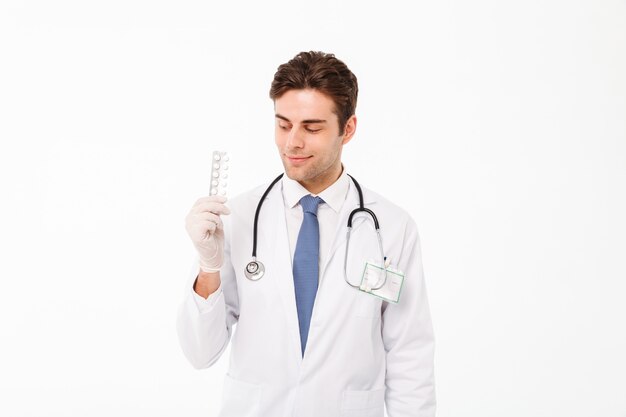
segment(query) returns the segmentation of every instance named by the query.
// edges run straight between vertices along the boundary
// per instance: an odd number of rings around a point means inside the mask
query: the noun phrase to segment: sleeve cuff
[[[221,282],[217,290],[211,294],[206,299],[198,294],[191,287],[192,296],[198,309],[201,314],[210,311],[216,303],[218,299],[222,292],[222,287]]]

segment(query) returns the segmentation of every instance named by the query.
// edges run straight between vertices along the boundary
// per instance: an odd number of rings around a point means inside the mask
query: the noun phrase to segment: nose
[[[304,139],[302,134],[299,129],[298,129],[294,126],[290,131],[288,134],[286,144],[288,149],[298,148],[302,148],[304,145]]]

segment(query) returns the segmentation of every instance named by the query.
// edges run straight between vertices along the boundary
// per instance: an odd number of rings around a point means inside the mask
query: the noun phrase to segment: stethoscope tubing
[[[253,229],[253,246],[252,255],[253,259],[256,259],[257,238],[258,222],[260,211],[265,199],[271,190],[278,181],[282,178],[284,174],[281,174],[277,177],[276,177],[268,187],[262,196],[257,206],[255,214]]]
[[[387,270],[385,264],[386,259],[384,255],[379,223],[377,217],[373,211],[365,207],[362,189],[359,184],[353,176],[347,174],[353,182],[357,190],[359,199],[359,207],[353,210],[349,215],[347,227],[346,251],[344,261],[344,279],[352,288],[360,288],[360,286],[351,284],[347,277],[347,264],[349,243],[352,227],[352,220],[355,214],[360,212],[364,212],[370,215],[374,222],[378,242],[381,255],[381,264],[384,270],[385,276],[383,283],[377,287],[371,287],[370,290],[376,290],[381,288],[385,285],[387,278]],[[263,276],[265,271],[264,266],[260,261],[257,261],[256,255],[258,231],[258,221],[262,205],[267,196],[277,182],[280,181],[284,174],[282,174],[275,178],[265,191],[258,204],[255,213],[253,228],[253,238],[252,261],[248,263],[244,271],[247,278],[254,281],[258,280]]]

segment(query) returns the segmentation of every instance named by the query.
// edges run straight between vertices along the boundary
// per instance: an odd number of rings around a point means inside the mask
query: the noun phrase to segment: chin
[[[311,177],[310,173],[305,170],[301,168],[289,167],[291,166],[285,166],[285,175],[292,180],[299,182],[307,181],[311,179]]]

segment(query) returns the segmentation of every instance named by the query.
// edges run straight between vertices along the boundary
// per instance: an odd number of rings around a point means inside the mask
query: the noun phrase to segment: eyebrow
[[[309,124],[322,123],[326,123],[326,120],[320,119],[307,119],[302,121],[303,124]],[[279,114],[275,114],[276,119],[277,118],[291,123],[291,121],[287,118]]]

